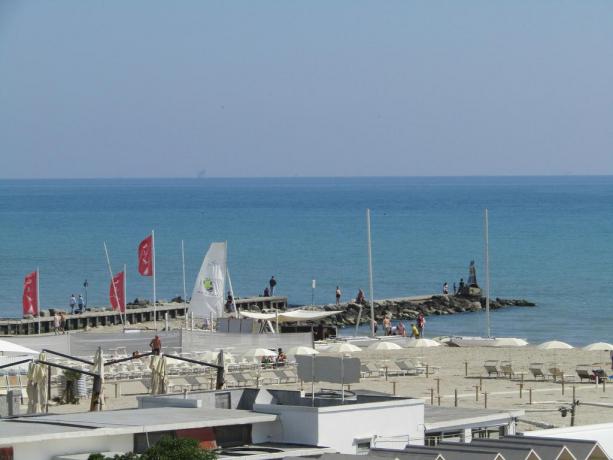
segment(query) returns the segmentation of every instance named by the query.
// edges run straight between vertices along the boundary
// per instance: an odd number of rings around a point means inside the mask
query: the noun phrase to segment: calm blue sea
[[[489,208],[492,296],[526,298],[538,303],[537,309],[514,308],[492,314],[493,334],[524,337],[536,342],[557,337],[579,345],[598,340],[613,341],[613,238],[613,177],[468,177],[464,178],[300,178],[272,179],[0,181],[0,316],[19,316],[23,276],[40,266],[42,307],[67,305],[70,294],[82,292],[82,281],[89,280],[89,304],[107,305],[108,274],[102,243],[106,240],[115,272],[128,265],[128,297],[151,298],[151,280],[137,275],[136,247],[152,228],[156,231],[158,298],[167,299],[182,293],[180,240],[185,240],[188,287],[190,293],[202,258],[210,242],[228,240],[230,270],[236,295],[246,296],[261,292],[272,274],[278,279],[277,293],[289,296],[291,303],[311,303],[311,279],[316,278],[315,303],[332,302],[337,283],[346,297],[355,295],[359,287],[368,288],[365,209],[371,207],[376,298],[439,292],[443,283],[466,278],[469,261],[476,260],[480,282],[483,256],[483,208]],[[428,319],[428,334],[483,334],[484,315],[475,313]]]

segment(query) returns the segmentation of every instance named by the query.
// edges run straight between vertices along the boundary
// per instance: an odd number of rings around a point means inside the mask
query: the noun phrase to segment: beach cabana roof
[[[498,347],[519,347],[528,345],[528,342],[522,339],[516,338],[511,338],[507,337],[505,338],[496,338],[494,342],[493,346]]]
[[[598,343],[593,343],[584,347],[583,349],[587,351],[609,351],[613,350],[613,345],[609,343],[601,342],[596,342]]]
[[[334,353],[344,353],[361,352],[362,350],[361,348],[355,345],[345,342],[340,343],[335,343],[330,346],[324,351]]]
[[[537,346],[538,349],[546,350],[557,349],[570,349],[574,348],[573,346],[565,342],[559,341],[547,341]]]

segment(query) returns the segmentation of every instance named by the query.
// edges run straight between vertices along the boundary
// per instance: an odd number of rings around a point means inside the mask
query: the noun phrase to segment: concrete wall
[[[23,444],[14,445],[14,460],[53,460],[54,456],[81,453],[110,451],[127,452],[132,451],[133,447],[133,434],[127,435],[103,436],[86,436],[67,439],[64,443],[61,438],[53,441],[33,442]]]

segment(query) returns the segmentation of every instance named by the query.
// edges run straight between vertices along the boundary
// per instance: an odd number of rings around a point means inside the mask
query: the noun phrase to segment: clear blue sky
[[[613,174],[613,1],[430,1],[163,1],[0,0],[0,178],[130,177],[192,177],[205,169],[208,176],[279,176]]]

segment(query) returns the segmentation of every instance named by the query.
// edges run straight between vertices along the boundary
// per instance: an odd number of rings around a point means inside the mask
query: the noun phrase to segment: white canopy
[[[225,278],[227,267],[227,248],[225,242],[216,242],[211,244],[209,249],[206,254],[194,286],[189,307],[196,317],[203,318],[208,318],[212,316],[215,318],[224,316],[224,300]]]
[[[274,357],[278,356],[277,355],[277,352],[264,348],[256,348],[249,350],[242,355],[243,357],[248,358]]]
[[[555,349],[570,349],[574,348],[573,346],[565,342],[559,341],[547,341],[537,346],[538,349],[548,350]]]
[[[395,343],[386,341],[377,341],[368,346],[368,350],[401,350],[402,348],[401,346]]]
[[[582,349],[589,351],[608,351],[613,350],[613,345],[608,343],[602,342],[597,342],[599,343],[594,343],[586,346]]]
[[[414,347],[418,348],[427,347],[437,347],[441,345],[440,343],[434,340],[430,339],[423,338],[421,339],[417,339],[410,341],[409,341],[407,346],[412,348]]]
[[[325,352],[338,353],[344,353],[361,352],[362,350],[361,348],[355,345],[344,342],[339,343],[334,343],[324,350]]]
[[[306,346],[296,346],[291,348],[287,351],[288,356],[289,355],[295,356],[298,355],[315,355],[320,353],[316,350],[310,347]]]
[[[39,352],[23,346],[14,343],[9,341],[4,340],[0,340],[0,353],[24,354],[30,354],[34,355],[39,353]]]
[[[278,322],[291,322],[310,321],[314,321],[341,313],[341,311],[325,311],[303,310],[293,310],[291,311],[287,311],[276,313],[265,313],[257,312],[241,311],[240,315],[246,318],[250,318],[259,320],[268,321],[277,320],[278,315]]]
[[[493,346],[496,347],[519,347],[528,345],[528,342],[522,339],[516,338],[496,338],[494,341]]]

